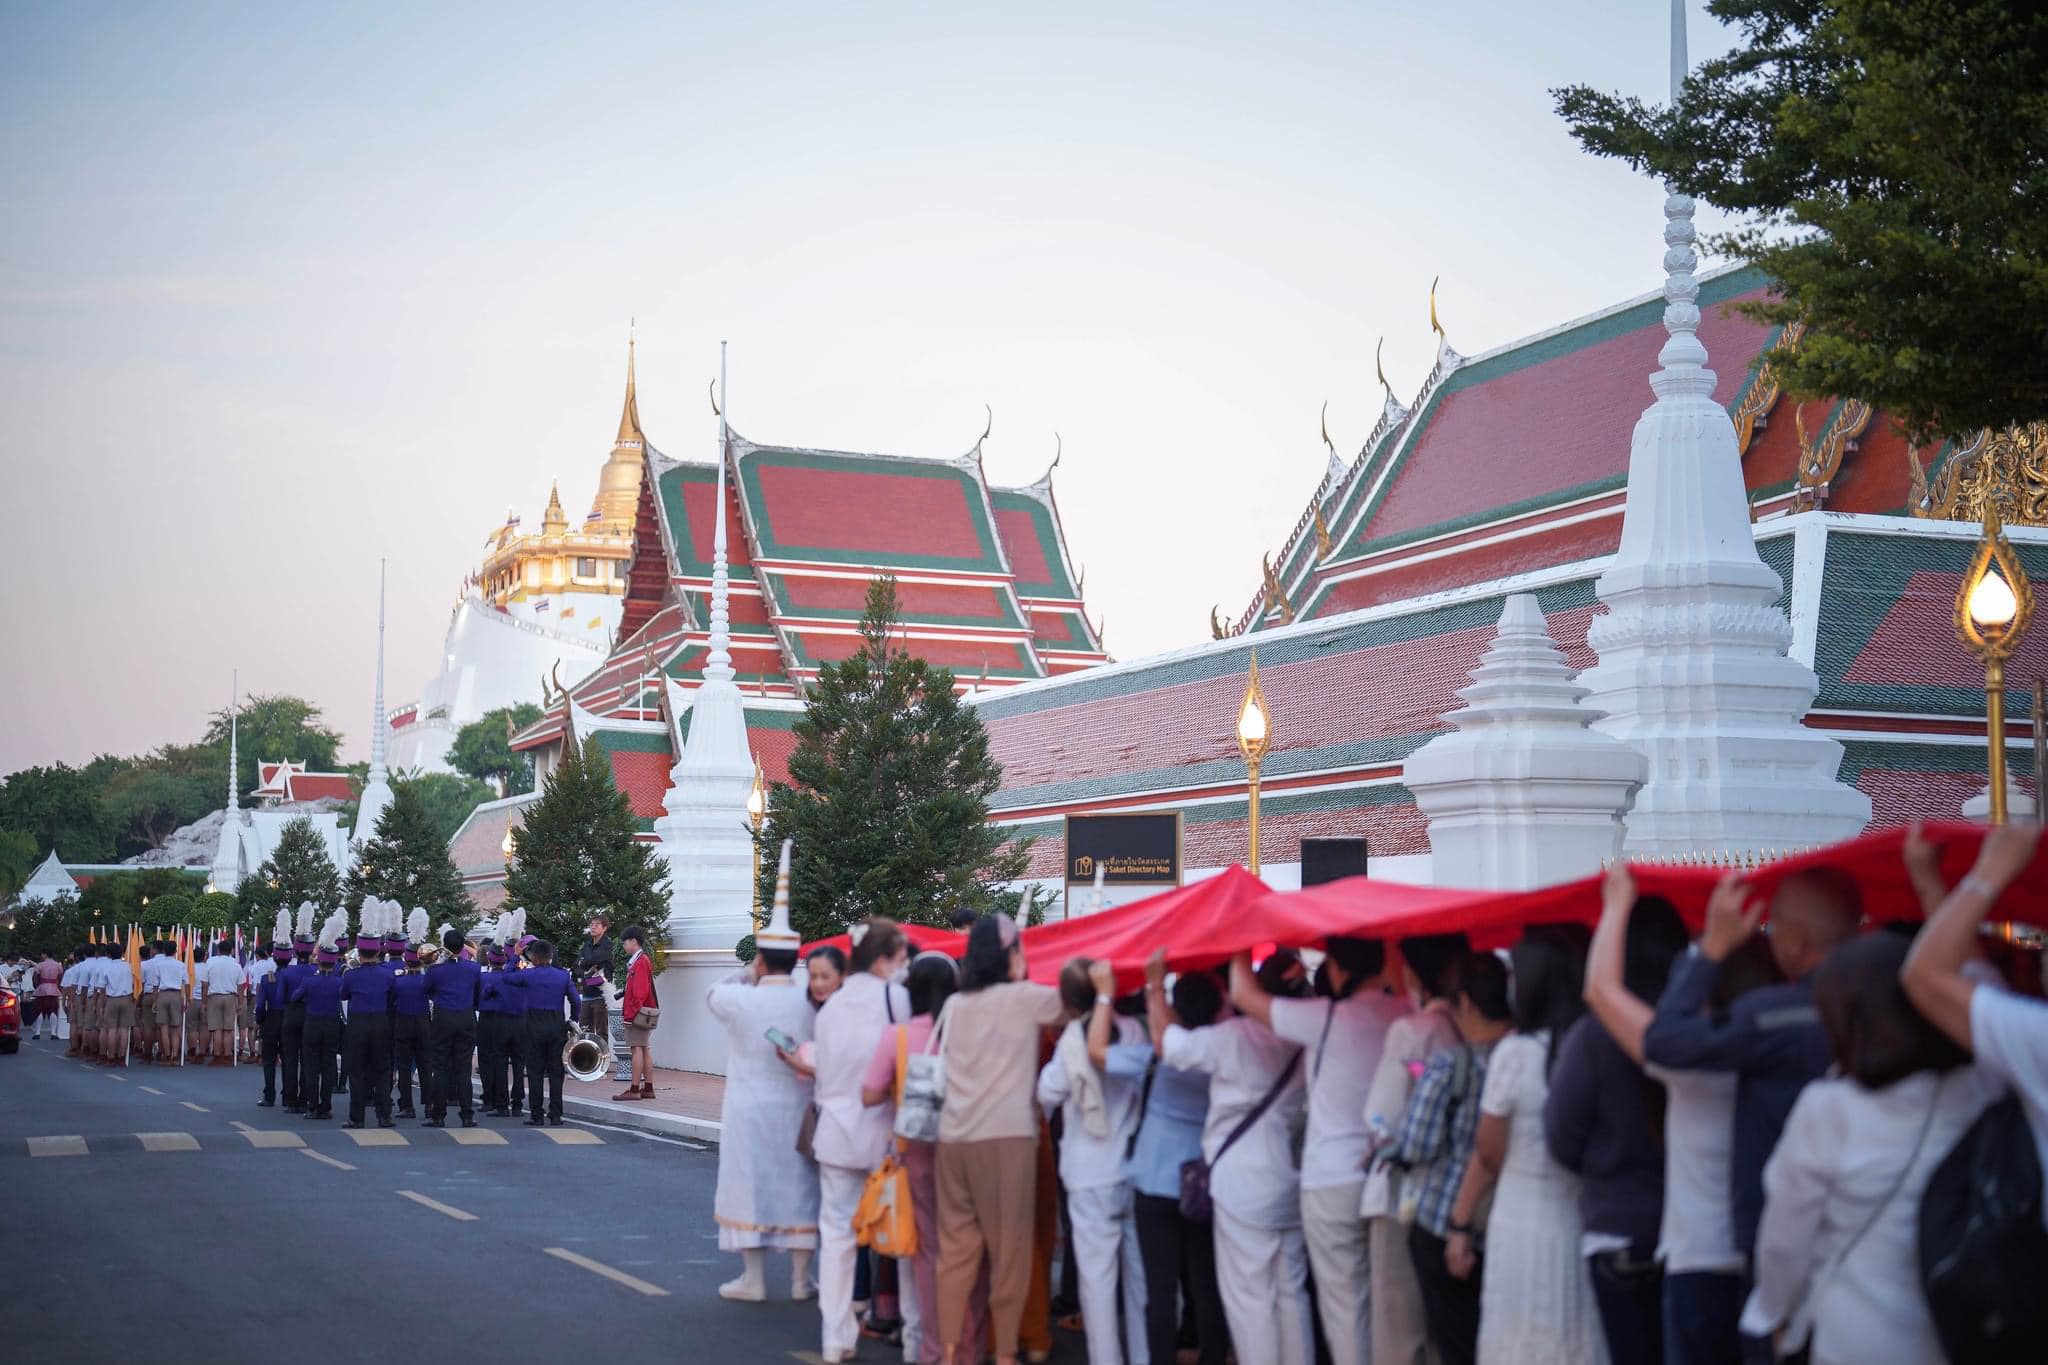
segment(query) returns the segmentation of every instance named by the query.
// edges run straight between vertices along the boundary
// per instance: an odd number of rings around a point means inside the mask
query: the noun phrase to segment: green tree
[[[763,905],[772,895],[777,850],[783,838],[792,838],[792,924],[808,939],[834,934],[868,915],[886,914],[908,922],[942,926],[961,904],[993,909],[1002,893],[998,884],[1022,876],[1030,841],[1013,842],[989,821],[988,801],[1002,780],[979,715],[959,701],[951,671],[932,665],[894,644],[898,597],[893,577],[871,581],[860,629],[864,643],[851,657],[826,667],[810,691],[789,764],[791,783],[773,786],[761,834]]]
[[[392,783],[394,792],[403,787],[411,787],[425,806],[434,829],[444,843],[450,840],[475,808],[482,803],[497,798],[494,790],[484,782],[458,774],[424,773],[419,775],[396,777]]]
[[[31,878],[40,861],[35,838],[28,833],[7,829],[0,829],[0,905],[7,903]]]
[[[160,926],[199,925],[210,928],[220,926],[202,921],[197,914],[195,897],[187,892],[180,890],[153,897],[140,911],[141,921],[153,929]]]
[[[408,911],[417,906],[425,906],[436,925],[444,921],[465,922],[473,911],[444,838],[438,831],[416,782],[402,782],[394,786],[392,800],[379,817],[371,838],[362,844],[346,882],[344,904],[356,908],[367,895],[400,902]]]
[[[104,810],[116,829],[117,852],[124,857],[161,847],[171,833],[222,806],[225,788],[225,756],[204,745],[165,746],[152,755],[125,764],[110,772],[99,794]]]
[[[501,797],[533,791],[533,767],[530,755],[513,751],[509,745],[514,732],[542,718],[541,708],[531,703],[520,703],[514,707],[491,710],[459,731],[449,753],[449,762],[458,772],[475,779],[492,783]]]
[[[82,916],[75,898],[67,894],[52,902],[39,902],[17,908],[12,928],[0,929],[0,952],[11,949],[38,956],[46,951],[61,961],[87,938],[86,917]]]
[[[252,696],[242,703],[238,723],[239,791],[244,794],[256,788],[259,762],[299,761],[315,771],[334,771],[341,742],[340,734],[321,723],[321,708],[293,695]],[[217,772],[224,772],[229,744],[230,710],[223,708],[212,716],[202,743],[218,750]]]
[[[2048,7],[1981,0],[1711,0],[1709,11],[1742,31],[1741,45],[1694,70],[1674,108],[1578,87],[1555,91],[1558,110],[1587,149],[1657,174],[1678,189],[1747,217],[1744,226],[1714,244],[1762,267],[1776,282],[1772,296],[1746,310],[1767,321],[1806,325],[1797,347],[1776,346],[1767,357],[1787,390],[1802,397],[1853,396],[1887,409],[1918,442],[2048,417],[2048,158]]]
[[[168,897],[189,897],[204,885],[204,874],[190,869],[167,867],[150,867],[95,875],[78,896],[80,908],[89,915],[96,914],[101,924],[154,923],[158,903]]]
[[[286,824],[271,855],[254,874],[244,878],[233,894],[252,923],[273,924],[277,908],[287,908],[295,915],[300,902],[312,901],[323,916],[342,906],[342,877],[329,857],[321,838],[308,819],[300,818]]]
[[[256,928],[253,922],[244,918],[240,903],[232,893],[220,891],[207,892],[203,891],[194,898],[191,923],[207,928],[230,929],[239,924],[246,930]]]
[[[507,877],[505,906],[526,908],[530,932],[554,942],[563,952],[573,948],[592,911],[604,908],[614,925],[641,924],[658,940],[667,915],[666,864],[635,837],[637,825],[627,797],[613,784],[607,759],[593,739],[580,750],[565,743],[563,759],[545,781],[540,799],[526,807],[522,826],[513,830],[514,856]]]
[[[35,840],[37,861],[55,849],[68,862],[105,862],[114,859],[114,825],[101,804],[96,777],[64,764],[19,769],[0,783],[0,828],[26,834]]]

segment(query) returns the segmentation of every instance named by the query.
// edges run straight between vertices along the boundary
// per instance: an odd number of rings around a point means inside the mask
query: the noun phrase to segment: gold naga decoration
[[[2048,422],[2033,422],[1994,432],[1981,433],[1969,441],[1959,443],[1931,480],[1916,448],[1906,452],[1913,491],[1911,514],[1925,518],[1980,522],[1993,513],[2001,524],[2048,526]]]
[[[1336,454],[1334,444],[1329,434],[1327,424],[1327,415],[1328,401],[1326,398],[1322,404],[1321,415],[1321,439],[1332,455]]]
[[[715,417],[723,417],[717,394],[717,381],[715,377],[709,382],[708,393],[712,410]]]
[[[1824,427],[1817,443],[1809,437],[1803,418],[1803,405],[1795,406],[1794,417],[1798,448],[1797,489],[1794,500],[1794,510],[1808,510],[1820,505],[1822,491],[1838,472],[1849,443],[1860,437],[1874,416],[1874,407],[1861,399],[1845,399],[1834,421]]]
[[[1761,367],[1748,393],[1744,396],[1733,415],[1738,441],[1738,454],[1745,454],[1753,439],[1757,426],[1778,399],[1782,387],[1773,368],[1767,360]],[[1789,350],[1797,348],[1805,332],[1805,323],[1796,321],[1785,325],[1776,346]]]
[[[1317,543],[1316,559],[1320,561],[1328,558],[1333,548],[1333,541],[1320,503],[1313,510],[1313,525]]]
[[[1436,304],[1436,296],[1437,288],[1441,278],[1440,274],[1433,279],[1429,294],[1429,313],[1431,330],[1442,340],[1447,341],[1447,334],[1440,322]],[[1384,376],[1382,372],[1382,381],[1384,384]]]
[[[1295,619],[1295,610],[1273,568],[1269,552],[1262,557],[1263,578],[1268,612],[1278,612],[1283,625],[1292,623]]]
[[[1381,336],[1376,346],[1375,357],[1376,376],[1378,380],[1388,397],[1392,397],[1392,389],[1384,370],[1383,361],[1384,336]],[[1434,317],[1434,310],[1432,301],[1432,317]]]
[[[1224,625],[1220,619],[1218,613],[1219,603],[1212,606],[1210,617],[1210,627],[1213,640],[1221,640],[1229,638],[1230,632]]]

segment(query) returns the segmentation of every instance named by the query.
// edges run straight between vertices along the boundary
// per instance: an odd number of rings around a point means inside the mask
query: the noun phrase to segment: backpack
[[[2040,1277],[2048,1259],[2048,1229],[2044,1229],[2042,1173],[2033,1136],[2017,1098],[2009,1095],[1984,1111],[1932,1173],[1920,1205],[1917,1256],[1926,1300],[1945,1351],[1951,1361],[1993,1362],[2039,1361],[2044,1331],[2048,1333],[2048,1296],[2042,1293]]]

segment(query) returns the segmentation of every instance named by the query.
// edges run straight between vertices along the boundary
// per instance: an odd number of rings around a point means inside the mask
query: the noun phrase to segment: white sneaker
[[[720,1286],[718,1292],[722,1298],[733,1301],[746,1302],[763,1302],[766,1297],[765,1289],[759,1281],[744,1274],[739,1277]]]

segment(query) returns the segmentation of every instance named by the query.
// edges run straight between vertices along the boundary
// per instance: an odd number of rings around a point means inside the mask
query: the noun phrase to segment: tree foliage
[[[67,862],[108,862],[114,858],[114,822],[101,805],[97,787],[88,774],[64,764],[26,768],[10,774],[0,788],[0,826],[34,838],[38,862],[53,850]]]
[[[370,838],[359,846],[356,861],[347,878],[343,900],[353,910],[367,894],[399,902],[407,909],[426,907],[435,925],[448,921],[466,927],[473,910],[450,856],[446,840],[439,832],[416,782],[394,783],[392,800],[380,815]]]
[[[605,753],[591,739],[579,751],[573,743],[566,744],[562,761],[544,782],[540,799],[526,807],[522,826],[513,830],[514,854],[505,885],[505,906],[526,908],[531,932],[565,949],[574,945],[594,910],[604,909],[615,926],[642,925],[650,934],[649,952],[659,945],[668,911],[666,864],[634,836],[638,827],[627,796],[614,785]]]
[[[324,915],[342,906],[342,876],[331,860],[321,838],[308,819],[300,818],[286,824],[270,857],[235,889],[235,898],[250,922],[261,925],[273,924],[277,908],[287,908],[295,915],[299,903],[310,900]]]
[[[258,763],[290,760],[302,763],[314,771],[334,771],[342,736],[321,722],[322,712],[318,706],[298,697],[281,694],[249,697],[241,703],[238,727],[238,790],[245,794],[257,786]],[[217,753],[215,772],[224,772],[230,734],[231,710],[225,708],[213,714],[202,742]]]
[[[533,765],[530,755],[514,752],[509,745],[514,732],[541,719],[541,708],[531,703],[521,703],[516,706],[491,710],[459,731],[449,753],[449,762],[458,772],[475,779],[492,783],[501,797],[533,791]]]
[[[484,802],[495,798],[496,794],[485,782],[457,774],[439,773],[425,773],[415,776],[403,776],[392,779],[394,794],[401,788],[411,788],[421,801],[438,836],[444,844],[449,841],[474,809]]]
[[[1711,0],[1709,11],[1741,30],[1742,44],[1692,72],[1674,109],[1577,86],[1554,92],[1559,111],[1589,151],[1625,161],[1747,219],[1745,226],[1714,244],[1762,267],[1776,282],[1773,296],[1748,310],[1769,322],[1806,324],[1797,348],[1775,347],[1767,357],[1787,390],[1802,397],[1852,396],[1884,407],[1916,441],[2048,419],[2048,144],[2048,8],[1985,0]]]
[[[993,909],[1002,893],[997,884],[1021,877],[1030,843],[1014,842],[989,822],[988,802],[1002,780],[979,716],[959,700],[951,671],[927,663],[895,643],[898,603],[895,580],[885,576],[870,583],[857,652],[823,670],[795,727],[797,744],[789,763],[791,783],[774,785],[760,836],[763,906],[772,896],[777,852],[784,837],[792,840],[792,923],[806,939],[832,935],[868,915],[885,914],[907,922],[941,926],[961,904]]]

